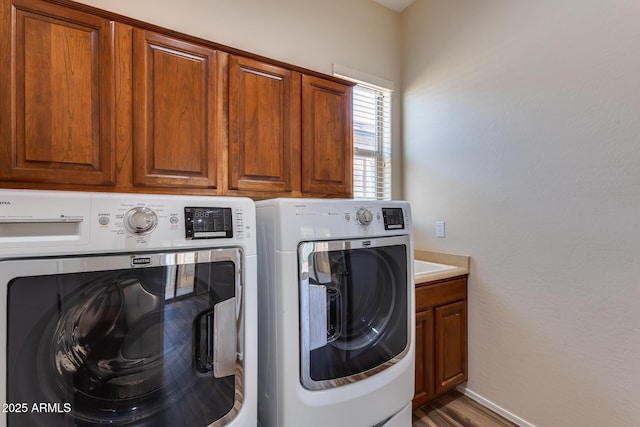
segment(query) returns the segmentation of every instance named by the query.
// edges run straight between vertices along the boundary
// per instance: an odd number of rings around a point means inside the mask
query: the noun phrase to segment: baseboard
[[[478,394],[468,389],[465,384],[464,384],[457,387],[457,390],[476,402],[500,415],[506,419],[516,424],[521,427],[536,427],[535,425],[528,422],[519,417],[485,398]]]

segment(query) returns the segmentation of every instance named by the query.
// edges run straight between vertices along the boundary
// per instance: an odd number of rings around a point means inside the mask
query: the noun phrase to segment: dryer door
[[[8,413],[7,425],[112,426],[226,425],[235,415],[242,404],[242,347],[243,265],[242,250],[235,248],[129,255],[31,259],[1,262],[0,293],[7,302],[7,328],[1,333],[8,345],[3,357],[7,368],[2,385],[7,394],[1,401],[25,403],[24,411]]]
[[[301,383],[307,389],[322,389],[354,382],[375,374],[399,361],[408,352],[411,326],[409,312],[412,281],[409,277],[409,236],[400,236],[375,239],[321,242],[304,242],[299,245],[298,252],[299,263],[300,303]]]

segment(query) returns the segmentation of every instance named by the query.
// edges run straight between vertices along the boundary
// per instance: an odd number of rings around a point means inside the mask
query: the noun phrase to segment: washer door
[[[10,261],[3,263],[3,270],[11,272],[6,283],[7,311],[7,401],[28,403],[28,412],[8,414],[8,424],[26,426],[50,425],[63,426],[133,425],[138,426],[187,425],[224,425],[236,415],[242,403],[242,363],[238,356],[243,340],[242,320],[242,250],[231,248],[185,252],[145,254],[141,256],[104,256]]]
[[[409,304],[411,282],[408,277],[409,241],[408,236],[367,240],[357,240],[337,242],[304,242],[299,245],[301,352],[301,382],[307,389],[320,389],[337,386],[366,378],[394,364],[404,356],[409,348],[410,327]]]

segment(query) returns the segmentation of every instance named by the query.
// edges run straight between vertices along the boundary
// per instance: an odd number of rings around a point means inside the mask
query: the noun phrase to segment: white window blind
[[[360,83],[353,87],[353,136],[354,148],[353,171],[353,191],[355,199],[386,200],[391,199],[391,91]]]

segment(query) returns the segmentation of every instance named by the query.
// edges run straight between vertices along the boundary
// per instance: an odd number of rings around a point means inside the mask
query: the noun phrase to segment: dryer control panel
[[[296,247],[300,241],[313,240],[324,240],[384,236],[411,235],[412,231],[411,212],[409,203],[405,201],[382,201],[337,199],[333,200],[317,199],[310,199],[280,198],[269,200],[260,201],[256,203],[257,209],[274,213],[275,242],[278,249],[285,250]]]

